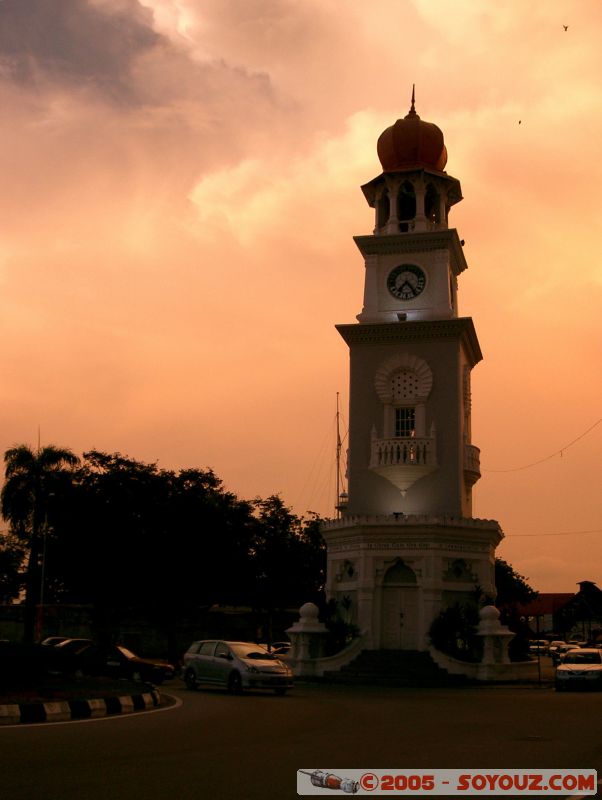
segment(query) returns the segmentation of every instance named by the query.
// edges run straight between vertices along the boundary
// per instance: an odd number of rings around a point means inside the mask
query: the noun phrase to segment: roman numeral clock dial
[[[389,274],[387,280],[387,287],[390,293],[396,298],[403,301],[413,300],[422,292],[426,284],[426,278],[425,274],[421,268],[415,265],[409,264],[404,264],[394,268]]]

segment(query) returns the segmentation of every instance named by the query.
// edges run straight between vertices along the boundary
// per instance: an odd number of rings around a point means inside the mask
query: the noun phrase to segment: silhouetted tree
[[[496,605],[501,611],[500,619],[503,624],[508,626],[516,635],[509,645],[509,653],[512,660],[524,660],[528,659],[530,629],[528,620],[525,619],[519,607],[527,604],[537,597],[538,593],[527,583],[527,579],[515,571],[512,566],[502,559],[496,558],[495,567],[495,577],[497,592]]]
[[[265,499],[257,498],[254,502],[256,517],[253,537],[249,553],[252,571],[253,605],[258,611],[265,611],[268,630],[263,635],[270,641],[272,615],[275,610],[293,606],[297,607],[308,600],[316,600],[324,585],[326,563],[325,546],[319,531],[320,520],[315,514],[308,520],[291,513],[279,496],[273,495]]]
[[[277,496],[246,502],[227,490],[212,470],[187,469],[176,472],[131,459],[118,453],[85,452],[80,463],[70,452],[48,447],[38,455],[23,447],[7,453],[7,479],[1,500],[16,541],[24,543],[29,551],[29,602],[35,605],[39,598],[40,542],[44,541],[45,601],[92,605],[97,639],[109,638],[125,615],[139,614],[164,631],[169,642],[174,641],[177,620],[216,605],[248,605],[269,612],[319,598],[325,580],[325,546],[319,531],[320,519],[314,514],[307,519],[294,515]],[[0,543],[0,570],[10,551]]]
[[[94,607],[98,638],[107,637],[125,614],[140,613],[165,631],[168,639],[173,638],[174,626],[179,618],[215,603],[248,602],[250,582],[248,552],[253,522],[251,505],[224,490],[221,480],[210,470],[188,469],[175,473],[116,454],[91,451],[84,454],[83,463],[77,474],[71,507],[63,520],[62,535],[54,540],[51,560],[57,575],[57,599],[73,603],[89,603]]]
[[[51,516],[54,505],[51,500],[60,498],[70,487],[73,468],[78,464],[78,459],[71,450],[49,445],[34,451],[28,445],[22,444],[7,450],[4,455],[5,467],[5,481],[0,497],[3,517],[9,522],[11,533],[23,543],[27,560],[25,572],[25,603],[26,607],[24,637],[25,641],[33,641],[35,622],[35,609],[40,601],[44,542],[52,523]]]
[[[505,606],[512,604],[526,604],[533,600],[538,596],[538,592],[533,589],[527,582],[528,579],[518,573],[504,559],[496,558],[495,563],[495,581],[497,593],[496,604],[498,607]]]
[[[8,603],[18,598],[24,584],[24,576],[22,568],[25,556],[25,544],[10,532],[0,533],[0,603]]]

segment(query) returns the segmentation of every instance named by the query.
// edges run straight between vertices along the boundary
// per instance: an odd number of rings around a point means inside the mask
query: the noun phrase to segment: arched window
[[[381,229],[385,227],[390,217],[390,199],[387,191],[384,191],[382,195],[379,197],[377,207],[377,228]]]
[[[415,405],[416,399],[420,392],[420,379],[415,371],[408,369],[400,369],[391,375],[391,394],[394,407],[394,438],[407,438],[416,436],[416,410]]]
[[[439,195],[433,184],[429,184],[426,191],[425,198],[425,216],[429,222],[437,224],[440,222],[440,202]]]
[[[400,232],[408,232],[411,228],[410,223],[412,223],[416,215],[416,200],[415,191],[412,183],[408,181],[404,181],[399,188],[398,197],[398,218],[400,222]]]
[[[400,559],[396,563],[389,568],[386,573],[383,580],[383,585],[414,585],[418,582],[414,571]]]
[[[397,439],[420,438],[426,436],[426,419],[425,402],[432,388],[433,376],[429,366],[423,359],[406,353],[402,353],[391,358],[382,363],[375,375],[374,385],[379,398],[384,406],[383,439]]]

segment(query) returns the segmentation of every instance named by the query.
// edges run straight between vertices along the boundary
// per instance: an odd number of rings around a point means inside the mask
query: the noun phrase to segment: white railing
[[[426,438],[409,437],[405,438],[377,439],[372,440],[370,468],[374,469],[385,466],[429,466],[433,467],[437,465],[435,439],[430,437]]]
[[[464,471],[475,483],[481,475],[480,464],[480,449],[474,445],[466,444],[464,451]]]

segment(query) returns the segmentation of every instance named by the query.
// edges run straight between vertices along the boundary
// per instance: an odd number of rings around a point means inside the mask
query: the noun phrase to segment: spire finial
[[[411,103],[411,107],[407,115],[405,119],[412,118],[420,119],[415,109],[415,84],[413,84],[412,89]]]

